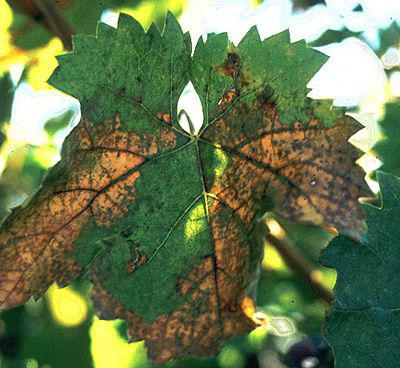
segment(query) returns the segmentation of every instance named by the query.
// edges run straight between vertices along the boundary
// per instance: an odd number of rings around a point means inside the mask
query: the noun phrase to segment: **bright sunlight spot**
[[[284,230],[276,220],[271,218],[266,221],[267,226],[272,236],[279,238],[283,238],[284,234]]]
[[[270,326],[272,332],[278,335],[282,336],[289,335],[295,333],[296,330],[291,320],[285,317],[273,317],[275,318],[270,318],[268,327]]]
[[[226,346],[221,352],[218,359],[219,363],[222,368],[244,368],[246,365],[243,357],[238,350],[231,346]]]
[[[130,368],[144,364],[146,361],[146,351],[143,342],[129,344],[118,332],[121,324],[120,320],[112,321],[99,320],[97,317],[94,317],[92,326],[90,330],[91,342],[91,350],[95,368]]]
[[[286,267],[284,262],[282,258],[276,249],[272,246],[267,244],[264,248],[263,267],[267,270],[284,270]]]
[[[214,151],[216,158],[216,162],[214,172],[215,176],[218,177],[224,172],[229,163],[229,158],[227,154],[221,149],[215,147]]]
[[[370,93],[375,90],[383,88],[386,81],[386,77],[381,62],[374,52],[364,43],[359,40],[354,38],[350,38],[338,44],[333,44],[319,48],[318,49],[330,56],[328,61],[312,79],[307,86],[313,89],[308,95],[313,98],[330,98],[334,99],[334,103],[339,106],[353,106],[357,104]]]
[[[193,239],[196,235],[205,229],[206,225],[206,215],[204,206],[203,201],[199,200],[197,204],[190,210],[185,223],[184,234],[186,239],[189,240]]]
[[[65,327],[74,327],[79,325],[86,320],[88,309],[86,300],[79,294],[72,289],[72,287],[60,288],[55,284],[53,284],[48,291],[49,304],[54,320],[61,325]]]
[[[39,366],[38,362],[34,359],[29,359],[26,363],[26,368],[39,368]]]

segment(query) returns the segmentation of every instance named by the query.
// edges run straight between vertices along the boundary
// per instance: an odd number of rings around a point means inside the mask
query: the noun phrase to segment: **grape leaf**
[[[93,282],[92,294],[98,314],[104,318],[121,318],[127,320],[131,341],[146,339],[150,357],[157,362],[194,355],[206,356],[215,354],[226,339],[249,332],[253,327],[251,297],[255,288],[262,251],[262,227],[258,221],[267,209],[274,209],[282,215],[300,222],[332,225],[350,233],[359,232],[363,222],[357,198],[367,193],[361,169],[353,164],[358,152],[346,141],[357,129],[356,122],[341,111],[332,111],[326,102],[312,101],[305,97],[307,82],[326,60],[325,56],[305,46],[304,42],[290,43],[288,31],[262,41],[254,28],[236,48],[224,34],[212,36],[205,42],[199,41],[192,58],[190,44],[173,16],[169,14],[163,34],[153,25],[146,34],[130,16],[120,15],[118,30],[100,23],[97,36],[74,36],[74,53],[59,56],[59,65],[50,80],[51,85],[78,98],[81,103],[82,119],[64,143],[61,160],[48,175],[40,191],[26,208],[16,210],[7,220],[0,235],[0,309],[4,310],[25,302],[32,295],[38,298],[54,280],[65,286],[79,274]],[[205,123],[198,134],[188,134],[178,124],[177,101],[190,79],[202,102]]]
[[[324,250],[321,259],[323,264],[336,269],[339,274],[335,288],[336,296],[333,307],[327,315],[327,322],[324,333],[335,354],[337,368],[360,368],[397,367],[400,360],[399,340],[400,330],[400,305],[398,275],[400,271],[400,229],[399,225],[400,213],[400,180],[388,173],[379,172],[378,176],[381,192],[382,204],[379,208],[371,204],[364,204],[368,232],[362,239],[362,244],[343,235],[334,238],[330,245]]]
[[[385,115],[378,123],[380,138],[371,149],[371,151],[382,163],[381,170],[391,173],[395,175],[400,175],[400,124],[399,120],[400,106],[398,102],[396,103],[388,103],[385,107]]]

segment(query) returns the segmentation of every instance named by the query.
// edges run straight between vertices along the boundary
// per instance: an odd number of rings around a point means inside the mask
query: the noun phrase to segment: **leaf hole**
[[[202,105],[200,98],[195,89],[191,81],[185,87],[178,100],[177,106],[178,116],[178,121],[181,128],[187,132],[192,135],[196,135],[200,130],[203,124],[204,119]]]

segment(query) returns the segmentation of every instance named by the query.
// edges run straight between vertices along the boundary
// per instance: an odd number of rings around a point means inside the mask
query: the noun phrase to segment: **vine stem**
[[[316,295],[331,304],[334,298],[334,294],[329,290],[322,285],[314,276],[313,278],[314,270],[310,264],[298,251],[283,240],[276,237],[269,233],[266,237],[267,242],[271,244],[279,253],[282,257],[287,265],[308,285],[309,285]]]
[[[63,44],[65,49],[71,51],[72,49],[72,36],[74,32],[71,27],[66,21],[60,14],[54,6],[49,0],[33,0],[36,4],[43,15],[49,31],[54,35],[60,38]]]
[[[28,16],[38,23],[42,23],[48,31],[50,33],[61,40],[65,49],[71,52],[72,48],[72,36],[75,32],[72,28],[56,8],[50,0],[33,0],[29,1],[23,0],[7,0],[11,6]]]

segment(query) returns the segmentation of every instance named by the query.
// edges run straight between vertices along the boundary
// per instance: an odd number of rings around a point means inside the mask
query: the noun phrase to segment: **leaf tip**
[[[121,12],[119,14],[118,23],[118,27],[116,27],[120,30],[125,30],[131,32],[140,32],[142,35],[144,32],[144,30],[141,24],[133,17],[125,13]]]

